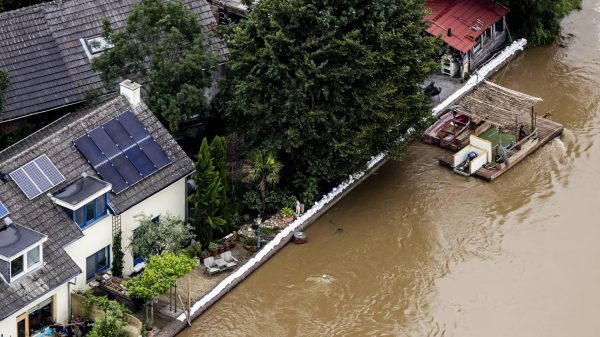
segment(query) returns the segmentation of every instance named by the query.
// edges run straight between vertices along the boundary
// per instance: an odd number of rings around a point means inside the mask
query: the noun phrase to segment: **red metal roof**
[[[481,35],[484,31],[509,12],[509,9],[504,6],[495,4],[490,0],[427,0],[425,6],[433,12],[424,18],[432,23],[426,31],[435,36],[442,36],[443,40],[455,49],[462,52],[466,52],[476,45],[474,40]],[[448,28],[451,28],[452,36],[447,35]]]

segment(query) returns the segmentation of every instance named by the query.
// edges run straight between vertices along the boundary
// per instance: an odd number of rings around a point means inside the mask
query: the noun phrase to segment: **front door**
[[[27,313],[26,313],[23,314],[17,317],[17,337],[29,337],[28,315]]]

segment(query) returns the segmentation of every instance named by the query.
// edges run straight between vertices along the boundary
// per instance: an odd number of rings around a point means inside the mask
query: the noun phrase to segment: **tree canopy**
[[[197,262],[193,259],[184,254],[178,255],[170,252],[163,255],[150,257],[149,263],[141,274],[136,276],[130,280],[125,281],[124,284],[127,289],[127,294],[129,297],[136,298],[148,301],[165,292],[175,283],[176,279],[190,272],[196,266]]]
[[[527,38],[530,47],[545,45],[553,42],[560,32],[560,20],[574,9],[581,9],[581,0],[501,0],[503,4],[510,8],[511,12],[508,15],[508,24],[510,29],[518,36],[523,36]]]
[[[178,217],[168,214],[160,217],[159,221],[155,222],[147,215],[141,214],[134,217],[141,224],[133,232],[130,247],[134,255],[148,258],[154,255],[159,255],[168,252],[176,252],[189,242],[194,236],[189,225],[185,223]]]
[[[338,181],[361,169],[372,156],[381,152],[393,152],[401,147],[400,138],[407,138],[407,130],[425,128],[430,111],[429,102],[419,86],[436,66],[432,56],[437,50],[436,39],[422,35],[426,25],[422,0],[352,0],[343,2],[318,0],[262,0],[250,7],[247,19],[226,29],[225,34],[230,53],[227,80],[223,88],[220,105],[229,121],[230,126],[250,148],[260,148],[272,152],[279,158],[286,169],[285,175],[295,180],[306,181],[314,178],[318,183]]]
[[[209,108],[204,96],[204,89],[210,85],[212,68],[214,64],[213,58],[204,48],[202,42],[202,28],[196,15],[187,9],[181,1],[142,0],[141,2],[133,6],[124,30],[120,32],[113,31],[107,21],[104,22],[104,37],[113,47],[103,51],[99,57],[94,58],[92,63],[93,69],[101,71],[101,75],[107,86],[114,87],[118,79],[128,78],[143,84],[147,92],[148,104],[152,111],[168,122],[171,130],[176,132],[179,122],[194,115],[204,116],[208,115]]]

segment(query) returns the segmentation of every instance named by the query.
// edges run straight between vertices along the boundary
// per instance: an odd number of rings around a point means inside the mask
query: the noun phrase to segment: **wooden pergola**
[[[479,118],[501,127],[516,135],[518,133],[519,125],[528,126],[527,131],[531,134],[537,127],[537,118],[533,107],[544,100],[540,98],[532,96],[509,89],[485,80],[475,89],[458,100],[455,105],[468,114],[473,118]]]

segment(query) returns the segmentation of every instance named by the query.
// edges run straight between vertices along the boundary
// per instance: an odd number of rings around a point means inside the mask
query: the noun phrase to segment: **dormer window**
[[[10,265],[11,269],[10,274],[11,281],[15,280],[40,266],[42,259],[41,260],[42,245],[40,244],[26,251],[26,252],[10,261]]]
[[[8,282],[12,282],[28,274],[43,265],[43,243],[48,239],[45,235],[13,222],[9,218],[5,218],[0,228],[0,273],[3,279]]]
[[[108,214],[108,193],[112,188],[111,184],[90,176],[84,176],[52,195],[53,201],[58,205],[63,207],[67,213],[79,227],[83,229],[103,218]]]

